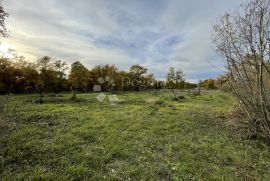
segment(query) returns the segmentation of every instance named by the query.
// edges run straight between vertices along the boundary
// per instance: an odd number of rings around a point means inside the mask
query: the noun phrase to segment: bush
[[[176,96],[178,97],[174,97],[173,96],[172,101],[179,101],[185,99],[185,97],[183,96]]]
[[[185,99],[185,97],[183,96],[178,96],[178,98],[177,96],[178,100]]]
[[[201,95],[201,93],[199,92],[193,92],[192,95],[197,96]]]
[[[71,98],[70,99],[70,100],[75,101],[77,100],[77,95],[75,91],[73,91],[72,94]]]
[[[242,5],[242,9],[238,12],[230,14],[227,13],[221,17],[220,22],[214,26],[213,41],[216,45],[217,49],[226,59],[228,74],[230,75],[229,80],[230,86],[239,104],[249,120],[250,126],[254,133],[259,137],[263,137],[270,140],[270,111],[269,107],[270,103],[270,98],[269,94],[270,86],[269,79],[270,81],[270,69],[269,54],[270,52],[268,48],[253,48],[256,47],[269,47],[270,31],[269,21],[270,17],[270,5],[269,1],[263,0],[250,0]]]

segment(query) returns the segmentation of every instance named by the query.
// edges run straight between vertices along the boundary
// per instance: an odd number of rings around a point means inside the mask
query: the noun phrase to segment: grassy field
[[[167,93],[156,93],[123,93],[116,95],[122,100],[118,105],[112,106],[107,98],[101,103],[96,100],[97,94],[79,94],[77,102],[69,100],[70,95],[66,94],[46,96],[44,104],[36,104],[37,95],[11,95],[10,100],[10,105],[17,105],[17,113],[18,119],[15,127],[1,136],[0,145],[0,180],[18,179],[47,180],[51,179],[65,180],[69,179],[78,180],[206,180],[268,180],[270,176],[270,147],[262,142],[248,139],[234,123],[226,117],[234,104],[234,100],[231,95],[217,92],[203,94],[199,96],[183,94],[184,98],[174,102],[171,95]]]

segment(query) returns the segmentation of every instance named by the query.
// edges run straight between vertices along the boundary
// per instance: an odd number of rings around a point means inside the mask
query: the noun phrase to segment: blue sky
[[[10,31],[10,38],[1,40],[3,44],[7,44],[16,50],[19,55],[23,55],[30,60],[34,60],[45,55],[51,56],[52,58],[65,60],[70,63],[79,60],[89,68],[99,64],[113,64],[122,69],[127,70],[132,64],[140,64],[148,68],[150,72],[160,79],[164,79],[170,66],[173,66],[184,71],[187,80],[194,82],[198,80],[217,76],[218,74],[222,73],[223,65],[222,58],[218,57],[214,52],[210,37],[213,25],[217,22],[218,17],[228,11],[233,11],[245,0],[131,0],[25,0],[21,1],[15,0],[3,0],[3,3],[10,16],[7,21],[7,26]]]

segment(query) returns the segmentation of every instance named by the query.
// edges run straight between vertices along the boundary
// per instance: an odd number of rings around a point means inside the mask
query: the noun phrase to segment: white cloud
[[[220,59],[216,59],[211,48],[210,34],[212,26],[218,15],[239,5],[242,0],[230,0],[226,1],[218,0],[172,0],[164,1],[160,0],[136,1],[129,0],[125,1],[87,0],[76,1],[70,0],[26,0],[22,1],[12,0],[2,2],[10,15],[7,22],[8,27],[11,31],[10,38],[1,42],[12,44],[17,49],[18,53],[25,56],[30,59],[35,59],[47,55],[70,62],[79,60],[89,67],[99,64],[114,64],[121,69],[127,70],[129,66],[136,63],[144,65],[159,78],[164,78],[167,70],[170,66],[179,66],[185,73],[188,79],[192,81],[216,75],[218,72],[208,61],[215,62],[217,66],[222,66]]]

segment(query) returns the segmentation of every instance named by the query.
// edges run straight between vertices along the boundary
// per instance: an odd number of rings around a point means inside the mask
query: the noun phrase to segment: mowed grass
[[[2,136],[0,142],[0,180],[20,179],[45,180],[186,180],[268,180],[270,176],[270,157],[269,146],[260,141],[250,140],[226,118],[234,103],[233,97],[229,94],[216,92],[207,93],[197,96],[182,94],[186,99],[172,100],[172,95],[168,93],[157,93],[153,92],[139,93],[120,93],[116,95],[122,100],[118,105],[111,106],[107,97],[101,104],[96,99],[97,94],[78,94],[79,101],[69,101],[70,94],[59,94],[54,97],[46,95],[44,104],[33,103],[39,95],[11,95],[10,100],[10,105],[17,105],[17,114],[19,118],[14,128]]]

